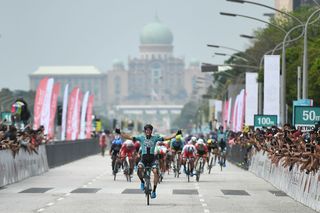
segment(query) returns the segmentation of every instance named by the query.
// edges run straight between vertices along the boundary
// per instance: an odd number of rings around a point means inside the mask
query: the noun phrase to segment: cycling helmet
[[[204,142],[205,141],[201,138],[200,137],[197,141],[197,143],[203,144]]]
[[[129,148],[129,149],[134,147],[134,143],[130,140],[127,140],[126,143],[127,148]]]
[[[153,126],[151,124],[147,124],[144,126],[144,130],[150,129],[152,131],[153,130]]]
[[[194,135],[192,138],[191,136],[191,141],[194,142],[198,141],[197,140],[197,139]]]
[[[175,139],[177,140],[175,141],[181,141],[182,137],[181,135],[176,135]]]
[[[207,142],[209,144],[213,143],[212,142],[212,139],[208,139]]]

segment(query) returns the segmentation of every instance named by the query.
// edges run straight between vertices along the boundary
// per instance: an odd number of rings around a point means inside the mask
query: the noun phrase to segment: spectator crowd
[[[28,125],[23,129],[22,130],[18,129],[13,125],[6,125],[2,123],[0,125],[0,150],[4,150],[8,149],[12,151],[14,158],[21,148],[22,148],[29,152],[30,154],[34,153],[38,154],[37,150],[39,145],[47,142],[46,136],[44,133],[44,127],[42,126],[35,130],[30,127],[30,125]]]
[[[311,131],[303,132],[299,129],[293,129],[288,123],[281,128],[275,126],[253,130],[245,127],[243,132],[229,134],[229,145],[238,144],[243,147],[246,148],[248,155],[254,151],[261,151],[266,152],[272,163],[276,165],[280,165],[286,168],[288,168],[290,172],[294,166],[298,166],[301,172],[312,173],[314,174],[318,172],[320,167],[320,124],[317,124]],[[253,146],[255,149],[251,150]]]

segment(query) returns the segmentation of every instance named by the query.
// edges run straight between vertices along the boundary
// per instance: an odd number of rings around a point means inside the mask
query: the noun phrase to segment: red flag
[[[86,138],[89,139],[91,138],[92,124],[92,114],[93,108],[94,96],[92,95],[90,95],[88,101],[87,111],[86,118]]]
[[[33,127],[34,129],[38,129],[40,125],[40,120],[42,109],[42,107],[46,93],[47,88],[48,78],[46,77],[47,78],[43,78],[40,82],[37,89],[36,94],[34,105],[34,116]]]
[[[53,89],[51,98],[50,113],[49,127],[48,132],[48,136],[51,140],[54,136],[54,130],[55,126],[54,123],[56,112],[57,106],[58,96],[60,92],[60,83],[55,83]]]

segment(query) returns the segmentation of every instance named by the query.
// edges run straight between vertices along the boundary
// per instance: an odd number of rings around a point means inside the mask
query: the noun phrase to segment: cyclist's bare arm
[[[122,136],[124,139],[133,140],[133,136],[126,133],[121,132],[120,136],[121,134],[121,138]]]

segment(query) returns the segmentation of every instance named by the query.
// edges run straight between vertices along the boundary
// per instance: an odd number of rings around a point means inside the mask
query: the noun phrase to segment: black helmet
[[[153,126],[151,124],[147,124],[144,126],[144,130],[150,129],[152,131],[153,130]]]

